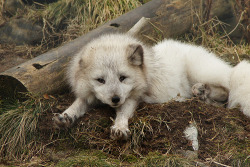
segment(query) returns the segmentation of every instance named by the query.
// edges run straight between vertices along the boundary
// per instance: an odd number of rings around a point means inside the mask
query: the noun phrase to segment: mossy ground
[[[29,123],[29,121],[24,121],[27,123],[7,121],[13,125],[7,125],[3,122],[5,114],[2,115],[1,133],[10,131],[18,133],[24,140],[22,145],[19,138],[14,138],[8,137],[13,141],[6,142],[5,134],[1,136],[1,162],[7,165],[14,165],[18,163],[25,165],[64,166],[193,166],[195,165],[200,166],[204,165],[215,166],[221,164],[232,166],[249,166],[249,146],[250,128],[249,119],[241,112],[237,109],[230,110],[225,108],[208,105],[195,99],[191,99],[184,102],[178,102],[172,101],[165,104],[140,104],[135,115],[130,121],[131,138],[127,141],[115,141],[110,139],[109,134],[109,129],[115,116],[115,111],[111,108],[104,105],[98,106],[92,109],[71,128],[66,130],[56,130],[52,128],[52,123],[53,112],[60,112],[67,108],[72,102],[74,98],[73,95],[66,94],[57,97],[49,96],[40,100],[39,103],[32,101],[33,110],[28,105],[24,112],[16,111],[21,117],[17,117],[13,113],[8,119],[22,120],[28,115],[33,118],[34,114],[39,115],[37,123]],[[188,140],[184,138],[184,130],[191,122],[195,122],[197,126],[199,135],[199,150],[196,157],[187,157],[184,153],[188,151],[193,151],[191,144]],[[50,105],[42,105],[43,110],[38,112],[33,105],[40,106],[45,103]],[[35,131],[23,126],[27,125],[36,126]],[[15,146],[15,150],[11,150],[11,146]],[[21,132],[20,127],[24,127]],[[13,126],[16,124],[20,126]]]

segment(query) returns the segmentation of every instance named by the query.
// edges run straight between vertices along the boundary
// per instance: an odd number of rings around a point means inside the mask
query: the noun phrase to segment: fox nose
[[[120,101],[120,97],[118,96],[113,96],[112,99],[113,104],[114,103],[118,103]]]

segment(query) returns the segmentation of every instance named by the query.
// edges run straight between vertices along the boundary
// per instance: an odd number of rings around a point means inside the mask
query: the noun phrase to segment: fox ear
[[[128,52],[129,58],[128,56],[129,63],[133,64],[131,65],[141,66],[143,63],[143,49],[141,45],[139,44],[132,44],[134,45],[129,45],[127,50]]]
[[[89,61],[85,61],[88,59],[84,58],[80,58],[78,61],[78,64],[81,69],[86,69],[89,65]]]
[[[84,66],[84,63],[82,57],[78,62],[79,66],[82,67]]]

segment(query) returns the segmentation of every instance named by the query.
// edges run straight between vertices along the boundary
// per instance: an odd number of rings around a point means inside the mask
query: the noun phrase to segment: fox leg
[[[127,99],[125,103],[119,108],[116,111],[116,118],[114,124],[111,128],[111,133],[110,137],[113,139],[118,140],[118,139],[122,140],[126,140],[128,139],[130,135],[130,131],[128,125],[128,121],[133,115],[138,103],[137,102],[136,100],[128,99]]]
[[[55,113],[53,119],[54,123],[54,127],[57,128],[67,128],[71,127],[76,120],[80,117],[84,115],[87,109],[87,103],[83,100],[79,98],[77,98],[71,106],[61,114],[57,113]]]
[[[196,83],[192,88],[192,92],[194,96],[199,97],[199,99],[204,101],[209,104],[215,105],[216,106],[220,106],[224,104],[228,100],[229,92],[227,89],[221,86],[217,86],[210,84]]]

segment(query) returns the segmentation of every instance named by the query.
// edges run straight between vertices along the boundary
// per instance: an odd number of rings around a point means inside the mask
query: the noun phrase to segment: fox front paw
[[[110,134],[111,139],[118,140],[127,140],[130,136],[131,134],[129,129],[127,128],[121,128],[114,125],[111,127],[111,136]]]
[[[205,100],[207,99],[210,92],[210,91],[207,85],[202,83],[198,83],[192,86],[192,92],[194,96],[199,98],[201,100]]]
[[[53,118],[52,118],[54,125],[55,128],[60,129],[65,129],[71,127],[74,121],[73,120],[70,116],[69,118],[69,115],[65,113],[63,114],[55,113]]]

